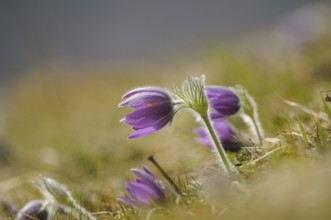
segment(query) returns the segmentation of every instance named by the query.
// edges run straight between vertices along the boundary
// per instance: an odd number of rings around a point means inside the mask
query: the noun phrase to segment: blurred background
[[[128,68],[133,66],[158,65],[166,67],[170,65],[179,64],[201,58],[202,52],[209,45],[216,42],[235,43],[249,33],[277,24],[281,17],[305,5],[317,2],[310,0],[284,0],[280,1],[264,0],[258,0],[244,1],[240,0],[228,1],[209,1],[203,2],[195,0],[191,1],[157,1],[145,0],[137,2],[121,1],[88,1],[84,0],[56,1],[43,1],[39,0],[31,2],[19,0],[17,1],[2,1],[0,9],[0,81],[3,82],[7,79],[15,79],[17,75],[25,73],[31,69],[41,65],[49,65],[66,68]]]
[[[0,1],[0,190],[22,205],[37,194],[30,183],[40,172],[72,186],[77,185],[76,191],[89,194],[89,204],[100,202],[106,210],[111,192],[122,188],[131,167],[140,167],[152,153],[171,174],[198,169],[214,160],[208,149],[195,142],[192,130],[198,126],[190,114],[181,113],[172,125],[153,135],[132,141],[126,141],[132,129],[118,121],[131,110],[116,108],[122,96],[126,91],[139,86],[156,85],[169,88],[181,84],[188,74],[196,75],[205,74],[208,84],[231,86],[242,85],[255,97],[259,107],[262,123],[268,136],[275,136],[288,127],[292,116],[288,116],[289,107],[284,105],[282,99],[294,100],[313,109],[321,108],[320,91],[331,89],[331,43],[330,6],[327,1],[299,0],[264,0],[200,1],[196,0],[170,1],[109,1],[103,0],[93,1],[79,0],[61,1],[30,1]]]

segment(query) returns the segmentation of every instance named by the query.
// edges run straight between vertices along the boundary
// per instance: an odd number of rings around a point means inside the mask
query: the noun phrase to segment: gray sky
[[[0,5],[0,82],[44,61],[55,63],[75,65],[104,64],[110,65],[118,63],[147,62],[171,62],[178,59],[188,60],[202,46],[206,45],[208,41],[225,40],[239,37],[246,33],[273,23],[282,15],[301,6],[305,3],[314,2],[306,0],[213,0],[169,0],[165,1],[151,0],[128,1],[94,0],[58,0],[54,1],[40,0],[1,0]]]

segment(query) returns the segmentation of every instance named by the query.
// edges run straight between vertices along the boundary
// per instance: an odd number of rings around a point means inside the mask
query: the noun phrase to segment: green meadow
[[[52,178],[65,185],[79,204],[99,219],[272,219],[331,219],[331,150],[331,103],[327,98],[331,93],[331,65],[331,32],[299,48],[283,48],[271,44],[266,49],[256,48],[236,47],[218,43],[207,45],[199,60],[170,67],[150,65],[124,69],[98,68],[84,70],[57,68],[45,64],[34,68],[18,80],[3,89],[6,98],[3,102],[0,148],[0,219],[14,219],[14,213],[30,201],[45,198],[33,182],[40,180],[40,175]],[[131,140],[126,139],[133,129],[119,121],[132,109],[117,107],[124,93],[134,88],[153,85],[171,89],[176,85],[181,85],[188,75],[198,76],[202,74],[206,75],[206,84],[245,88],[257,104],[260,120],[265,134],[263,144],[247,143],[238,153],[228,153],[232,161],[238,167],[240,179],[239,186],[235,187],[220,175],[215,156],[208,148],[195,141],[196,136],[192,131],[199,126],[192,114],[184,110],[177,114],[172,123],[154,134]],[[156,167],[147,159],[151,154],[174,180],[184,194],[168,204],[149,209],[134,208],[117,200],[117,196],[126,194],[124,185],[126,181],[135,179],[129,169],[147,165],[160,180],[171,186]],[[234,117],[233,122],[237,129],[249,136],[248,128]],[[58,213],[54,219],[76,219],[69,215]]]

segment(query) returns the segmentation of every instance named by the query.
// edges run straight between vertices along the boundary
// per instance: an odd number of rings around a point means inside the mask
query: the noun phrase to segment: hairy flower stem
[[[217,151],[221,159],[221,164],[224,169],[226,175],[229,176],[229,174],[236,174],[236,170],[233,169],[228,159],[225,151],[221,143],[218,139],[216,134],[211,123],[210,119],[207,115],[205,116],[201,116],[201,117],[204,122],[211,137],[213,141]]]
[[[251,117],[251,119],[254,125],[254,127],[258,136],[259,141],[262,147],[263,144],[263,141],[260,129],[260,125],[259,127],[258,124],[256,117],[252,116],[254,117]]]
[[[241,92],[242,94],[242,98],[244,105],[245,113],[250,119],[253,124],[253,128],[256,132],[258,140],[259,141],[261,146],[263,146],[263,131],[259,118],[258,113],[257,106],[253,98],[248,94],[246,90],[242,90]]]

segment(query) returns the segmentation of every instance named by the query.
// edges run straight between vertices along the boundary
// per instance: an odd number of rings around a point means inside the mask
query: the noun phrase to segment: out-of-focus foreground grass
[[[136,87],[151,85],[172,88],[174,84],[180,84],[188,74],[198,75],[206,74],[207,84],[230,86],[242,85],[257,101],[262,124],[268,137],[279,138],[279,145],[286,148],[254,166],[248,171],[246,182],[250,192],[246,198],[229,195],[216,181],[211,180],[206,191],[207,196],[201,195],[203,205],[195,204],[185,210],[176,209],[165,218],[199,219],[203,216],[208,218],[243,219],[330,219],[331,191],[329,185],[331,178],[330,164],[331,158],[328,151],[331,125],[329,120],[320,120],[320,116],[326,118],[323,107],[320,91],[331,89],[331,50],[330,33],[321,38],[292,53],[285,52],[271,58],[241,50],[229,49],[220,46],[207,50],[202,60],[187,68],[171,69],[165,74],[163,68],[143,71],[132,70],[124,71],[87,71],[78,75],[66,70],[60,74],[51,74],[47,67],[37,68],[9,88],[5,106],[5,119],[3,123],[0,150],[0,200],[21,206],[32,199],[43,198],[30,182],[38,179],[39,174],[52,177],[65,184],[88,210],[95,212],[102,211],[113,211],[117,209],[116,196],[123,194],[123,184],[131,175],[129,169],[147,164],[146,158],[153,154],[159,162],[174,177],[187,174],[199,180],[204,169],[214,164],[214,157],[208,149],[195,142],[192,130],[198,125],[190,114],[183,112],[177,115],[172,125],[155,134],[136,140],[126,140],[132,129],[118,121],[131,110],[116,108],[122,96],[126,91]],[[319,125],[322,126],[326,141],[322,143],[323,150],[318,150],[306,145],[300,134],[297,117],[301,120],[311,142],[317,143]],[[299,103],[301,107],[291,106],[285,103],[284,99]],[[225,202],[227,209],[218,208]],[[1,216],[9,216],[3,210]]]

